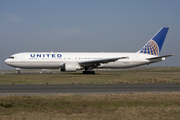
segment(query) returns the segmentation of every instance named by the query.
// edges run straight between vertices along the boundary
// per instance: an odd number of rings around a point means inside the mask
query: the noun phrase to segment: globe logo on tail
[[[141,53],[153,55],[159,55],[159,48],[157,44],[154,40],[151,40],[138,52]]]

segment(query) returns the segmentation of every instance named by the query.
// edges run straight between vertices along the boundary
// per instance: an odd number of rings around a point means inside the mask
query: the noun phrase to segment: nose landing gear
[[[21,74],[20,69],[21,68],[16,68],[18,76],[19,75]]]

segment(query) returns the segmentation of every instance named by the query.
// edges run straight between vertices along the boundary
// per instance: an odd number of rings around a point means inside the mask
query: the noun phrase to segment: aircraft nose
[[[8,65],[9,65],[11,61],[8,59],[7,58],[4,62]]]
[[[8,62],[7,58],[4,62],[7,64]]]

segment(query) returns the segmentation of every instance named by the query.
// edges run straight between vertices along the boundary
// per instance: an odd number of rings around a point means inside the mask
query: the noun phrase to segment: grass
[[[68,72],[64,73],[57,71],[51,71],[50,74],[41,74],[37,71],[33,72],[35,71],[24,70],[21,75],[15,75],[16,71],[12,71],[8,72],[7,71],[3,72],[4,73],[0,75],[0,84],[2,85],[13,84],[11,85],[18,84],[132,84],[153,83],[180,83],[180,67],[165,67],[161,68],[140,68],[124,70],[108,71],[96,71],[96,75],[84,75],[80,72]]]
[[[180,93],[162,93],[156,94],[147,93],[143,94],[127,94],[115,95],[117,94],[111,95],[65,95],[43,96],[0,96],[0,120],[30,120],[34,119],[39,120],[57,120],[61,119],[66,120],[73,119],[80,120],[78,119],[91,120],[89,119],[106,120],[112,119],[115,120],[129,120],[133,119],[144,120],[157,120],[161,119],[166,120],[172,119],[175,120],[179,120],[180,116]]]
[[[78,120],[107,120],[111,119],[116,120],[168,120],[179,120],[180,116],[180,93],[160,93],[156,94],[148,93],[142,94],[122,94],[118,95],[114,94],[110,95],[55,95],[51,96],[45,95],[23,96],[0,96],[0,120],[69,120],[73,119]],[[0,80],[0,85],[11,84],[13,85],[18,84],[112,84],[149,83],[180,83],[180,67],[166,67],[162,68],[140,68],[124,70],[108,71],[96,71],[96,75],[84,75],[80,72],[70,73],[62,73],[58,71],[51,71],[45,74],[41,73],[40,75],[39,71],[23,70],[21,75],[15,75],[16,71],[1,71]]]

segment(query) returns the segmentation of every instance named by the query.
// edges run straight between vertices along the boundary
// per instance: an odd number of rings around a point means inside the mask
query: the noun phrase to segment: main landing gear
[[[93,71],[93,68],[85,68],[85,71],[83,71],[83,74],[95,74],[95,71]]]
[[[95,74],[95,71],[83,71],[83,74]]]

